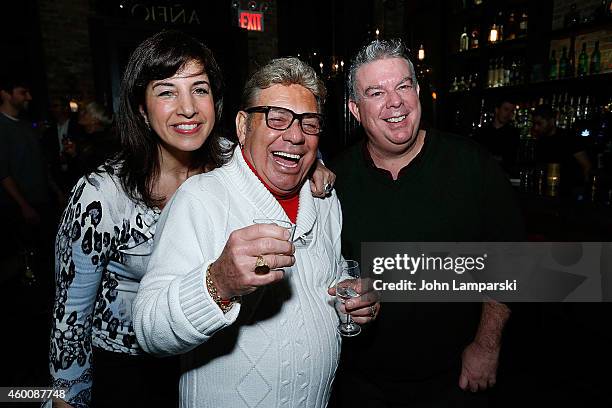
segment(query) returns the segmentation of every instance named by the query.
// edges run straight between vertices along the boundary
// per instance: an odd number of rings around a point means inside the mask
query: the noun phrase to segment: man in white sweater
[[[321,109],[325,95],[324,85],[309,66],[294,58],[276,59],[259,70],[247,81],[243,95],[243,109],[235,117],[239,142],[226,165],[208,173],[192,177],[183,184],[164,210],[159,221],[154,251],[134,304],[133,316],[136,335],[144,350],[159,355],[184,354],[183,374],[180,383],[181,407],[239,408],[244,407],[326,407],[340,352],[340,338],[336,330],[339,321],[329,289],[335,279],[340,255],[341,211],[335,192],[323,199],[313,198],[306,178],[315,160],[322,123]],[[342,305],[341,311],[348,309],[357,323],[366,323],[376,316],[379,305],[370,291]],[[276,225],[254,224],[254,220],[263,218],[290,221],[297,226],[293,239],[288,231]]]

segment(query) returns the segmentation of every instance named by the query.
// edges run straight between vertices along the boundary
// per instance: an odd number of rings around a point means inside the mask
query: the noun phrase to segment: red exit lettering
[[[263,13],[256,12],[252,12],[240,11],[238,19],[238,23],[239,27],[252,31],[263,31]]]

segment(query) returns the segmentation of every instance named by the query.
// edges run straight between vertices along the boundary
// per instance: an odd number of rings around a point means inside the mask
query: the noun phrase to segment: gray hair
[[[317,103],[318,112],[321,113],[326,97],[326,89],[324,84],[311,66],[296,58],[291,57],[274,59],[264,66],[258,69],[250,78],[245,85],[242,95],[242,110],[254,105],[260,91],[274,85],[279,84],[288,86],[293,84],[300,85],[313,93]]]
[[[347,84],[349,92],[349,98],[354,101],[358,100],[356,85],[356,75],[359,68],[368,63],[378,60],[390,58],[402,58],[408,62],[410,73],[412,77],[413,84],[416,88],[418,84],[413,63],[410,61],[408,50],[400,39],[391,39],[387,40],[375,40],[360,49],[352,61],[350,66],[347,80]]]
[[[106,128],[112,124],[113,118],[112,114],[108,112],[108,111],[104,106],[99,103],[94,101],[95,102],[90,102],[85,106],[84,111],[100,122],[101,125]]]

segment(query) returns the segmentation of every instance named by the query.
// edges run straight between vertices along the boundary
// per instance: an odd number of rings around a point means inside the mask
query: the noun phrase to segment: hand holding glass
[[[339,276],[336,285],[336,296],[339,301],[343,303],[352,298],[360,296],[358,289],[360,285],[360,270],[358,262],[353,260],[343,260],[339,266]],[[361,330],[361,327],[353,321],[348,311],[346,314],[346,322],[341,322],[337,329],[342,336],[349,337],[355,336],[359,334]]]
[[[292,223],[287,221],[267,218],[261,219],[253,219],[254,224],[270,224],[278,226],[287,229],[289,232],[289,237],[288,241],[292,242],[295,231],[296,226]],[[264,267],[257,266],[255,270],[256,274],[264,274],[269,272],[269,268],[267,265]]]

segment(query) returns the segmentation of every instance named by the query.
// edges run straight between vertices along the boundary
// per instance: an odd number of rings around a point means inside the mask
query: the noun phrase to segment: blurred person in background
[[[590,173],[592,165],[587,153],[585,143],[581,138],[575,135],[571,135],[562,129],[557,128],[555,121],[556,114],[551,105],[538,105],[532,113],[532,124],[531,132],[535,139],[535,158],[537,163],[542,166],[554,163],[560,164],[561,193],[569,193],[576,187],[583,187]]]
[[[79,178],[92,171],[96,168],[117,151],[118,147],[111,129],[113,118],[112,114],[101,104],[97,102],[89,102],[79,112],[78,121],[81,131],[74,136],[63,140],[65,154],[68,158],[67,163],[68,168],[67,172],[70,183],[70,185],[74,185]]]
[[[509,175],[515,175],[516,169],[517,158],[520,145],[520,134],[517,128],[513,126],[512,121],[514,118],[516,103],[507,98],[501,98],[496,101],[493,120],[482,128],[478,129],[474,136],[474,140],[483,145],[499,163],[504,170]]]
[[[57,185],[67,194],[74,184],[75,180],[68,181],[67,173],[68,169],[67,161],[68,157],[64,150],[64,146],[67,141],[72,140],[80,133],[82,132],[77,122],[78,120],[77,116],[71,111],[69,101],[65,98],[53,98],[50,104],[49,111],[52,117],[52,121],[44,132],[42,140],[45,156],[50,173]]]

